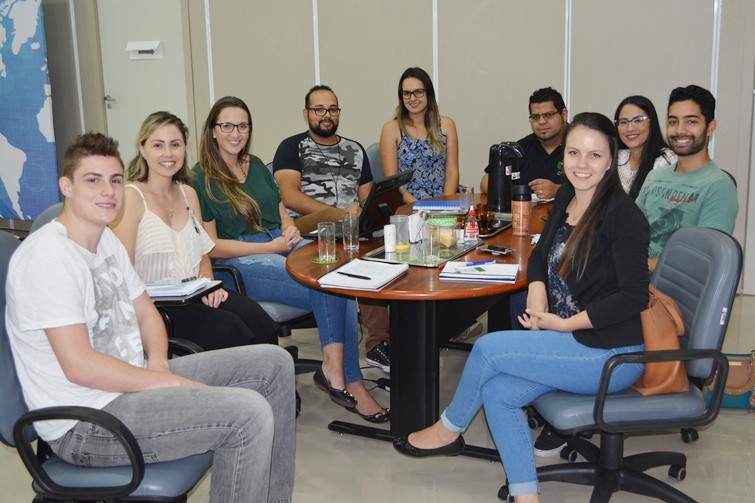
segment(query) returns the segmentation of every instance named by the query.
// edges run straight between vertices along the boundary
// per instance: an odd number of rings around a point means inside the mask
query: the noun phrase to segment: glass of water
[[[325,263],[336,262],[336,239],[335,222],[320,222],[317,227],[318,239],[318,243],[319,261]]]
[[[359,250],[359,219],[355,214],[347,213],[342,221],[343,241],[344,250],[351,251]]]

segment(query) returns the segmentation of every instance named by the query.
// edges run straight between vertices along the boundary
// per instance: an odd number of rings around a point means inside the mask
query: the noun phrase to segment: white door
[[[126,164],[136,155],[135,141],[140,125],[149,114],[161,110],[166,110],[187,121],[190,101],[188,95],[190,72],[186,72],[185,53],[190,49],[184,46],[185,39],[183,31],[183,17],[188,16],[186,0],[97,0],[102,60],[103,78],[108,134],[119,141],[121,154]],[[126,49],[128,42],[159,41],[162,45],[162,57],[158,59],[130,59]]]

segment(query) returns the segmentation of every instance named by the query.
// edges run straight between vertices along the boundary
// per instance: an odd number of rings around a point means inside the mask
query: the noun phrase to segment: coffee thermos
[[[512,185],[518,185],[520,177],[519,164],[520,160],[523,156],[522,149],[517,142],[504,142],[490,146],[489,157],[489,168],[487,206],[489,211],[501,213],[511,213],[511,205]]]

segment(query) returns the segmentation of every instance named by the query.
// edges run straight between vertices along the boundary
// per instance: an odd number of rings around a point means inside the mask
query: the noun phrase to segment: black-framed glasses
[[[315,116],[322,117],[326,115],[327,112],[332,117],[337,117],[340,115],[341,109],[336,107],[327,108],[321,107],[316,107],[312,108],[307,108],[307,110],[314,112]]]
[[[551,111],[553,112],[549,112],[541,114],[533,114],[529,115],[529,120],[533,122],[537,122],[542,118],[543,118],[547,121],[551,120],[555,116],[560,114],[560,112],[556,111]]]
[[[647,116],[638,116],[631,119],[620,119],[614,121],[618,128],[627,128],[632,123],[635,127],[639,127],[643,122],[650,118]]]
[[[407,90],[403,90],[401,94],[403,99],[406,100],[411,99],[412,95],[413,96],[418,99],[423,97],[425,94],[425,90],[421,88],[419,88],[412,91]]]
[[[215,126],[218,126],[223,133],[229,134],[233,132],[234,128],[238,130],[239,134],[247,134],[250,132],[251,126],[249,123],[242,123],[236,124],[228,122],[222,122],[220,123],[216,123]]]

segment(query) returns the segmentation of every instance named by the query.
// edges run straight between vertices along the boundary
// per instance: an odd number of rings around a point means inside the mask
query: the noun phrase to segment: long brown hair
[[[565,279],[571,270],[576,266],[578,281],[582,278],[589,258],[597,226],[614,191],[619,189],[623,195],[617,171],[618,143],[617,133],[612,121],[602,114],[590,112],[585,112],[576,115],[568,127],[564,139],[565,146],[570,133],[577,127],[584,127],[601,133],[608,142],[611,162],[608,170],[597,186],[591,201],[583,216],[580,220],[567,240],[563,251],[558,273],[561,278]],[[571,184],[567,179],[564,183]]]
[[[149,167],[147,162],[141,154],[140,146],[144,146],[149,137],[158,129],[166,125],[173,125],[178,129],[182,136],[185,148],[187,146],[188,136],[188,129],[181,119],[174,115],[166,111],[159,111],[149,115],[142,124],[138,133],[136,143],[137,154],[130,162],[126,171],[127,179],[133,181],[146,182],[149,176]],[[183,166],[172,177],[173,182],[186,183],[190,178],[187,156],[185,150]]]
[[[435,95],[433,84],[429,75],[422,69],[418,67],[411,67],[404,71],[399,81],[398,88],[398,96],[399,104],[396,110],[395,120],[397,120],[401,134],[407,135],[406,124],[409,120],[409,112],[404,103],[402,95],[402,85],[404,80],[408,78],[416,78],[422,82],[427,100],[427,106],[424,118],[424,124],[428,132],[429,140],[434,152],[438,154],[444,151],[446,147],[443,143],[440,136],[441,132],[441,118]]]
[[[260,224],[262,216],[259,204],[248,194],[244,191],[223,160],[213,132],[219,114],[226,108],[230,107],[243,109],[247,114],[249,126],[249,137],[246,143],[238,155],[238,162],[243,163],[249,154],[252,129],[252,119],[249,109],[243,100],[229,95],[218,100],[212,107],[204,124],[200,143],[199,164],[205,176],[205,187],[209,198],[217,203],[230,205],[234,212],[244,216],[250,228],[257,231],[261,230]],[[211,182],[215,182],[222,194],[222,198],[215,195],[211,189]]]

